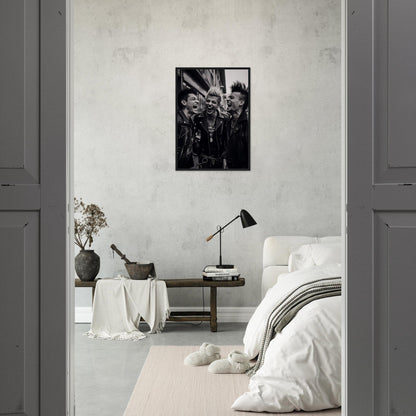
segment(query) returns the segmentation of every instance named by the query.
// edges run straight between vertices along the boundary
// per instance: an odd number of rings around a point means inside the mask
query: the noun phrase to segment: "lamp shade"
[[[253,218],[246,210],[242,209],[240,212],[241,221],[243,229],[254,225],[257,224],[255,220]]]

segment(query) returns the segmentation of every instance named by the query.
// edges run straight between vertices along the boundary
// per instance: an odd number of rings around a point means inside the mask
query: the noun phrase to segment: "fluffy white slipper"
[[[228,358],[215,361],[210,364],[208,368],[208,371],[215,374],[240,374],[246,372],[250,367],[248,354],[235,350],[229,353]]]
[[[207,365],[221,358],[220,352],[220,348],[215,345],[207,343],[203,343],[200,347],[199,351],[194,352],[188,355],[184,360],[184,365],[197,366]]]

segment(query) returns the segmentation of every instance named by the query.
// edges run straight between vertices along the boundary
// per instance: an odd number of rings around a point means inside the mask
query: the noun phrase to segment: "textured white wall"
[[[110,277],[126,271],[117,254],[113,259],[110,243],[114,243],[133,261],[152,260],[160,277],[199,277],[203,266],[216,263],[218,259],[218,239],[206,243],[205,238],[238,214],[241,208],[248,209],[259,225],[243,230],[238,221],[223,233],[223,261],[236,264],[247,281],[244,288],[219,290],[219,306],[253,306],[259,303],[263,240],[270,235],[334,235],[340,233],[340,162],[341,138],[340,115],[340,2],[336,0],[148,0],[75,0],[74,5],[75,195],[103,207],[110,227],[102,231],[92,246],[101,257],[100,277]],[[175,172],[175,66],[251,67],[251,172],[201,171]],[[200,305],[201,289],[172,289],[169,294],[172,306]],[[90,303],[90,294],[82,289],[77,289],[76,304],[81,307]]]

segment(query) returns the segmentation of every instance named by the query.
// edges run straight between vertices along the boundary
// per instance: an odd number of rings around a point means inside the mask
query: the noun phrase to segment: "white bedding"
[[[336,296],[313,301],[301,309],[293,319],[271,342],[266,352],[264,364],[250,379],[249,391],[238,398],[231,407],[236,410],[263,412],[291,412],[295,410],[313,411],[341,406],[341,296]],[[270,289],[248,323],[244,339],[245,352],[252,358],[256,357],[259,351],[268,316],[273,309],[287,294],[300,285],[317,279],[341,276],[341,264],[331,264],[323,266],[317,266],[280,276],[277,284]]]

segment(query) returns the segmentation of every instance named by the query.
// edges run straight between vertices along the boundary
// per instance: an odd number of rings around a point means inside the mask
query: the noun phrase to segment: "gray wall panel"
[[[35,211],[40,209],[40,185],[27,185],[25,186],[0,186],[0,210],[7,211],[11,210],[26,211]]]
[[[1,53],[0,84],[0,183],[37,183],[39,176],[39,76],[39,36],[38,13],[38,1],[10,0],[1,0],[0,5],[0,49]]]
[[[0,4],[0,47],[2,58],[2,62],[0,71],[0,91],[2,91],[0,103],[0,128],[1,136],[0,167],[16,168],[23,167],[24,159],[24,85],[24,49],[25,45],[24,34],[24,0],[3,0]],[[7,134],[4,130],[8,127]],[[7,7],[8,13],[4,12]],[[7,126],[12,125],[13,129]]]
[[[416,34],[412,31],[416,17],[416,3],[412,0],[381,0],[374,3],[374,139],[374,170],[376,183],[416,183],[416,141],[414,137],[414,121],[416,113],[416,89],[409,86],[415,85],[416,79],[416,50],[414,46],[416,39]]]
[[[416,17],[416,2],[412,0],[396,0],[388,2],[389,11],[388,26],[388,124],[388,162],[391,167],[416,167],[416,144],[415,135],[416,97],[416,54],[416,32],[414,28]]]
[[[385,211],[416,211],[416,186],[412,185],[411,186],[388,184],[380,185],[374,186],[372,194],[372,202],[375,209]]]
[[[1,333],[8,335],[1,338],[1,351],[4,358],[0,362],[0,373],[3,379],[9,383],[9,390],[0,389],[0,412],[22,411],[24,406],[24,364],[24,334],[22,327],[24,320],[24,303],[24,265],[15,258],[24,255],[24,224],[13,225],[6,228],[4,222],[6,215],[2,212],[1,219],[0,247],[2,267],[2,279],[0,279],[0,312],[2,316],[14,317],[2,323]],[[14,366],[4,365],[9,362],[13,362]]]
[[[0,212],[0,261],[2,269],[2,277],[0,281],[0,316],[8,318],[1,321],[0,352],[1,350],[0,371],[2,382],[7,382],[7,389],[0,388],[0,415],[18,412],[23,412],[28,415],[33,416],[39,415],[39,303],[38,299],[39,287],[39,255],[37,242],[39,238],[39,217],[37,212]]]
[[[414,247],[416,246],[416,213],[376,213],[375,230],[375,260],[374,289],[374,348],[375,414],[380,416],[399,415],[405,415],[408,409],[416,408],[416,397],[414,393],[414,375],[416,371],[416,328],[414,324],[414,317],[416,313],[416,304],[413,299],[416,291],[416,279],[412,278],[416,269],[416,259]]]
[[[400,224],[389,231],[389,249],[388,266],[389,300],[388,304],[389,312],[388,326],[389,330],[388,357],[390,379],[389,384],[389,415],[405,415],[408,409],[416,409],[416,396],[414,392],[416,368],[416,329],[415,325],[416,307],[414,296],[416,292],[416,281],[413,277],[416,269],[416,258],[415,254],[416,240],[416,214],[412,212],[413,226],[409,228],[401,228]]]

